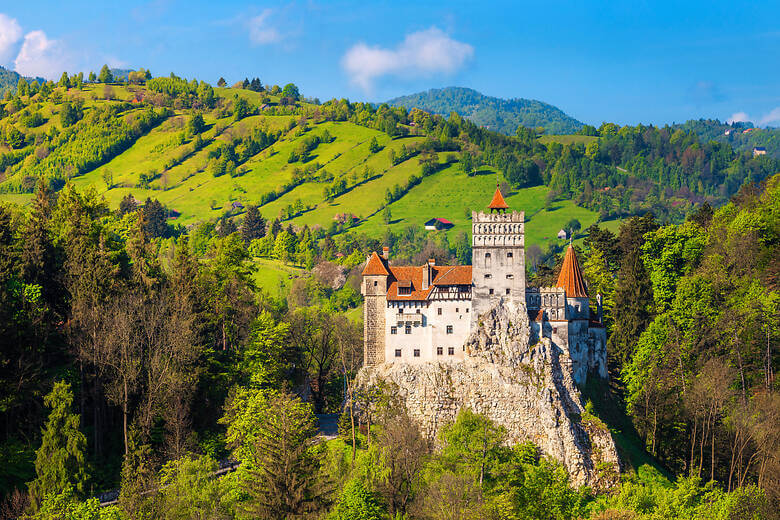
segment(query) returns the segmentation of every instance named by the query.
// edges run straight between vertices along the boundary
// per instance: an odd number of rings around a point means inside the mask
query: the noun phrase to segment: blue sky
[[[0,8],[0,63],[25,73],[57,78],[62,71],[97,70],[103,63],[130,68],[147,67],[156,75],[176,74],[214,82],[223,75],[229,83],[258,75],[264,84],[296,83],[307,97],[379,101],[429,88],[453,85],[471,87],[491,96],[532,98],[551,103],[584,122],[598,125],[605,120],[623,124],[680,122],[691,118],[748,119],[759,124],[780,126],[780,2],[699,1],[531,2],[274,2],[157,0],[132,2],[70,0],[37,2],[15,2]]]

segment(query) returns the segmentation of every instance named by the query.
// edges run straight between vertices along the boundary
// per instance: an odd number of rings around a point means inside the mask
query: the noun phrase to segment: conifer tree
[[[70,411],[73,401],[73,395],[69,384],[61,381],[55,383],[52,391],[44,398],[44,404],[51,409],[44,429],[41,447],[36,452],[35,466],[37,478],[28,485],[33,509],[36,509],[47,495],[60,492],[70,486],[78,494],[84,493],[87,476],[85,456],[86,439],[79,429],[79,416]]]
[[[220,87],[225,87],[226,85],[226,80],[222,77],[220,77],[217,83],[217,86]]]
[[[241,226],[241,234],[244,241],[248,243],[252,240],[262,238],[266,232],[266,222],[255,205],[249,205],[248,207]]]

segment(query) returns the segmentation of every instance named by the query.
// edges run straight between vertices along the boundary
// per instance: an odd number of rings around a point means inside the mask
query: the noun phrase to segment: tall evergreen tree
[[[641,256],[645,233],[656,230],[658,226],[652,214],[641,217],[633,217],[622,224],[618,239],[621,252],[621,260],[614,297],[614,321],[612,333],[609,340],[609,351],[621,364],[625,364],[630,358],[641,334],[653,319],[653,299],[652,286]]]
[[[241,234],[246,244],[252,240],[262,238],[266,232],[266,222],[255,205],[249,205],[248,207],[241,226]]]
[[[36,452],[35,466],[37,478],[28,485],[33,509],[37,508],[46,495],[61,492],[70,486],[78,495],[84,492],[87,478],[87,470],[85,458],[86,439],[79,429],[79,416],[70,411],[73,401],[73,395],[69,384],[64,382],[56,382],[52,391],[45,397],[44,402],[51,410],[44,429],[41,447]]]

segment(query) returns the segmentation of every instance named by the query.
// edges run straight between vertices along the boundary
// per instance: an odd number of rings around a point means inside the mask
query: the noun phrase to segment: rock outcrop
[[[575,485],[589,485],[600,490],[615,485],[620,469],[617,451],[610,433],[602,423],[585,412],[582,400],[571,374],[571,361],[565,352],[544,337],[532,345],[527,313],[523,304],[500,302],[480,317],[477,329],[473,331],[464,347],[468,355],[466,361],[417,364],[392,363],[365,367],[358,373],[357,386],[372,386],[382,381],[396,386],[410,414],[419,424],[424,434],[434,439],[441,427],[453,421],[461,408],[468,408],[484,415],[507,430],[509,444],[532,440],[546,454],[560,461],[568,471]]]

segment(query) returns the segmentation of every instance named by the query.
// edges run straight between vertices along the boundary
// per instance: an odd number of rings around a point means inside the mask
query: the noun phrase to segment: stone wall
[[[358,375],[357,386],[373,386],[382,381],[393,384],[405,402],[410,415],[417,420],[424,434],[433,438],[443,426],[453,421],[461,408],[469,408],[488,417],[508,430],[508,443],[532,441],[546,454],[558,460],[566,467],[575,485],[587,484],[600,489],[608,488],[615,484],[619,474],[618,455],[610,433],[598,420],[581,420],[585,410],[571,373],[571,360],[566,352],[543,337],[531,345],[527,312],[523,303],[499,301],[491,310],[479,318],[478,328],[474,330],[466,343],[467,359],[460,362],[437,362],[411,365],[402,363],[382,364],[363,368]]]

